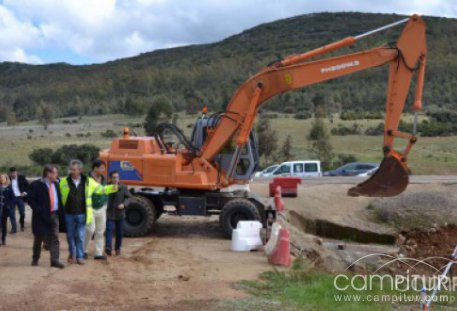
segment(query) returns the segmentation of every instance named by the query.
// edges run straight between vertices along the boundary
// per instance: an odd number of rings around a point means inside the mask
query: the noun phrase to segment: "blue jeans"
[[[24,228],[25,218],[25,205],[23,200],[22,197],[15,197],[15,198],[12,203],[10,209],[10,219],[12,227],[12,231],[15,232],[17,231],[16,212],[16,204],[17,206],[19,211],[20,217],[20,222],[21,228]]]
[[[85,237],[86,219],[85,214],[69,214],[65,213],[65,218],[67,233],[67,241],[68,243],[70,256],[75,257],[76,254],[76,259],[84,259],[84,243]]]
[[[116,250],[120,250],[122,245],[123,231],[123,225],[124,219],[118,220],[107,219],[105,237],[106,235],[106,239],[105,248],[110,251],[112,250],[112,240],[114,231],[116,232],[115,249]]]

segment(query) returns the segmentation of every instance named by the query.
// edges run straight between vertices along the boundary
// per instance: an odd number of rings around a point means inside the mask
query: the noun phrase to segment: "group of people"
[[[25,202],[29,189],[29,184],[26,178],[22,175],[18,175],[17,169],[14,167],[10,167],[8,174],[0,174],[0,214],[1,238],[0,245],[6,245],[7,229],[7,222],[9,218],[12,226],[10,234],[15,234],[17,231],[16,208],[18,208],[20,216],[20,227],[21,231],[24,231],[25,225]]]
[[[50,251],[51,267],[64,268],[64,264],[59,260],[60,252],[59,232],[66,232],[69,253],[68,262],[83,265],[89,257],[88,253],[90,242],[93,238],[95,246],[94,260],[106,260],[108,256],[113,255],[113,233],[116,237],[114,250],[116,255],[121,255],[125,201],[131,195],[127,187],[119,183],[119,173],[115,171],[110,172],[108,181],[105,177],[105,163],[100,160],[93,161],[92,168],[89,174],[83,174],[83,163],[78,160],[71,160],[69,166],[69,175],[60,179],[57,167],[51,164],[45,165],[43,169],[42,177],[28,184],[24,176],[19,176],[14,168],[10,169],[10,175],[0,175],[0,210],[2,233],[2,244],[6,245],[6,233],[7,219],[11,218],[15,222],[15,206],[19,206],[21,230],[24,230],[25,218],[25,208],[24,199],[32,209],[32,231],[34,235],[32,265],[37,267],[41,254],[42,247]],[[14,225],[11,232],[17,231]]]

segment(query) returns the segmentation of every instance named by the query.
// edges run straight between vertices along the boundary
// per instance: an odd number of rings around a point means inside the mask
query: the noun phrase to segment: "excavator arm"
[[[414,72],[417,72],[415,99],[413,107],[414,112],[420,111],[424,77],[426,48],[425,25],[420,16],[414,16],[355,37],[350,37],[300,55],[291,56],[266,68],[245,82],[235,93],[214,132],[202,148],[199,156],[203,162],[210,163],[231,140],[235,140],[237,146],[229,169],[226,173],[226,179],[230,180],[237,163],[242,146],[247,143],[259,107],[272,97],[287,91],[326,81],[374,67],[389,64],[389,76],[386,105],[383,149],[384,157],[379,169],[370,179],[349,190],[348,194],[352,196],[394,196],[404,191],[408,183],[407,155],[416,141],[415,133],[411,134],[399,132],[398,127]],[[351,54],[310,61],[310,59],[353,44],[365,37],[374,33],[403,23],[407,23],[395,45],[386,46]],[[396,138],[408,139],[408,145],[403,152],[395,150],[393,146]]]

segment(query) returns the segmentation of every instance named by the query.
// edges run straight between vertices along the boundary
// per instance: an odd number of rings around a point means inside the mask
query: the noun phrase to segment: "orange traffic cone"
[[[280,230],[277,244],[270,257],[269,258],[269,262],[275,265],[290,266],[292,259],[290,255],[290,235],[288,230],[282,227]]]
[[[284,203],[282,199],[281,188],[280,186],[277,186],[275,190],[274,201],[275,207],[277,212],[281,212],[285,210],[285,208]]]

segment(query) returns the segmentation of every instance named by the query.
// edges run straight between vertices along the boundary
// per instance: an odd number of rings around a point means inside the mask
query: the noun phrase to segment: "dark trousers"
[[[19,211],[20,217],[20,224],[21,228],[24,228],[25,218],[25,205],[23,200],[22,197],[15,197],[15,198],[12,203],[10,210],[11,223],[12,227],[12,231],[15,232],[17,231],[16,212],[16,207],[17,205]]]
[[[59,261],[59,247],[60,245],[58,237],[59,229],[59,218],[57,213],[51,213],[51,226],[49,235],[34,235],[33,252],[33,260],[38,261],[41,254],[42,244],[46,241],[50,251],[50,258],[51,264]]]
[[[115,246],[115,250],[120,250],[122,245],[123,231],[123,225],[124,219],[118,220],[107,219],[106,230],[105,234],[106,240],[105,246],[106,250],[111,251],[112,249],[112,242],[113,234],[115,231],[116,235]]]
[[[9,217],[10,211],[10,209],[4,207],[1,219],[1,231],[2,235],[1,237],[1,241],[4,242],[6,241],[7,231],[7,221]]]

